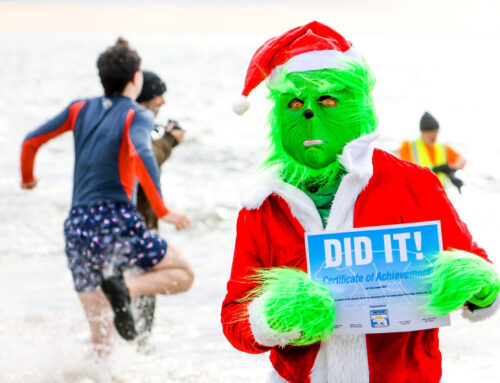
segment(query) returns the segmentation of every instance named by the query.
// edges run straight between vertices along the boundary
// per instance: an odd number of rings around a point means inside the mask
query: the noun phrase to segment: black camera
[[[169,119],[167,122],[167,128],[172,122],[173,124],[173,128],[171,129],[175,130],[178,129],[178,130],[183,128],[178,124],[179,123],[175,120],[173,120]]]

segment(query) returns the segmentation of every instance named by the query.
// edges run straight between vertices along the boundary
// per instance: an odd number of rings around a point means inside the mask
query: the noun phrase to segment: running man
[[[178,251],[157,234],[148,230],[144,225],[134,206],[134,190],[138,179],[157,216],[162,220],[174,225],[179,231],[189,226],[189,220],[185,215],[168,209],[163,202],[160,189],[158,170],[151,147],[151,132],[154,126],[153,115],[134,101],[141,92],[143,76],[140,66],[141,59],[137,52],[130,48],[126,40],[119,38],[116,44],[101,54],[96,62],[105,96],[73,102],[59,114],[29,134],[24,141],[21,153],[22,189],[31,189],[37,186],[38,179],[33,174],[35,156],[39,147],[52,138],[69,131],[73,131],[75,151],[72,206],[64,227],[68,265],[73,275],[75,287],[90,325],[92,343],[99,356],[110,353],[114,329],[108,316],[110,304],[113,310],[115,328],[122,337],[129,340],[138,336],[130,308],[130,298],[145,295],[181,293],[189,289],[194,277],[191,267]],[[147,272],[123,281],[122,270],[132,266],[138,266]]]

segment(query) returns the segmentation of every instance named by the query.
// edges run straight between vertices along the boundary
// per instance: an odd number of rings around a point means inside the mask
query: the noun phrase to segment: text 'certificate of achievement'
[[[411,331],[450,325],[449,316],[439,317],[425,314],[420,308],[430,287],[422,280],[432,272],[429,263],[432,255],[442,251],[441,227],[439,221],[361,228],[339,232],[305,233],[309,277],[313,280],[329,287],[336,302],[335,308],[337,315],[334,332],[338,334],[358,334]]]

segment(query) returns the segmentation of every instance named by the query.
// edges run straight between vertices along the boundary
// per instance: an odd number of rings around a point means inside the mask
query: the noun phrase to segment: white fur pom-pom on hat
[[[250,106],[250,102],[249,102],[247,97],[243,95],[241,95],[239,99],[234,102],[232,108],[234,112],[238,115],[242,115],[248,110]]]
[[[274,37],[266,41],[254,54],[250,61],[247,71],[241,98],[233,104],[233,111],[240,116],[248,110],[250,105],[247,97],[257,86],[268,78],[272,79],[284,71],[288,73],[299,72],[304,72],[325,69],[345,69],[345,59],[361,60],[361,57],[352,44],[336,31],[321,23],[314,21],[286,32],[280,36]]]

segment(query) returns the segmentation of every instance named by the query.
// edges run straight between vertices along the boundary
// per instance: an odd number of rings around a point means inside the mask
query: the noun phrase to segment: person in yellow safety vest
[[[460,190],[463,185],[463,181],[454,176],[456,171],[464,168],[466,162],[465,158],[456,152],[446,144],[437,143],[437,138],[439,130],[439,123],[430,113],[425,112],[420,121],[420,125],[421,137],[413,141],[404,141],[399,150],[399,157],[404,160],[418,164],[429,168],[435,172],[443,185],[445,187],[449,180]]]

